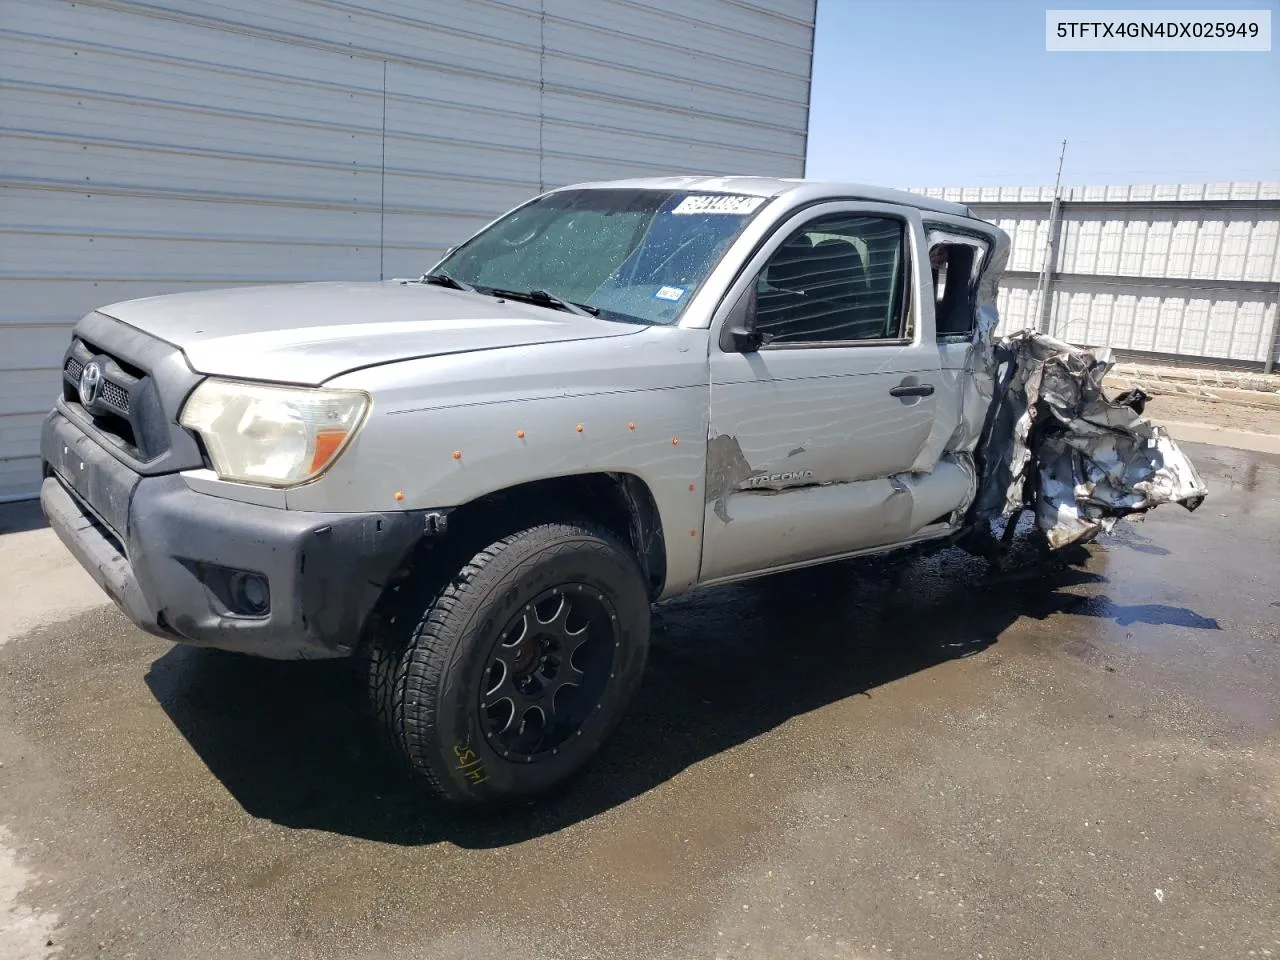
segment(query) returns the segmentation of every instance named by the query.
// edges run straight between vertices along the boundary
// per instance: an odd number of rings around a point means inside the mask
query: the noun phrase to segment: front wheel
[[[621,718],[641,678],[649,644],[650,610],[645,580],[631,552],[609,531],[584,523],[546,523],[506,537],[476,553],[434,597],[418,598],[419,616],[397,617],[372,638],[371,685],[376,713],[402,757],[424,785],[443,799],[466,806],[536,798],[567,781],[590,759]]]

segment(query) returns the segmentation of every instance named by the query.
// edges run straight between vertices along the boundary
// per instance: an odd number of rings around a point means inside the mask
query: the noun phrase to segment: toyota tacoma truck
[[[1108,399],[1100,385],[1110,358],[1033,332],[997,339],[995,297],[1009,238],[962,205],[881,188],[794,180],[683,177],[584,184],[548,191],[492,222],[415,279],[278,285],[162,296],[101,307],[78,321],[62,365],[62,392],[42,428],[42,506],[53,530],[138,627],[168,640],[273,658],[361,657],[375,709],[392,745],[429,793],[465,805],[532,799],[571,778],[600,747],[640,682],[650,640],[650,606],[691,590],[861,555],[956,543],[998,555],[994,523],[1032,509],[1048,550],[1092,539],[1122,517],[1169,501],[1197,507],[1205,485],[1166,433],[1143,418],[1139,391]]]

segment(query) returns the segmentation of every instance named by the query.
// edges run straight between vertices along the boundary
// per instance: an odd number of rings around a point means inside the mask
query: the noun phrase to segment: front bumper
[[[42,507],[51,527],[91,576],[140,628],[167,639],[284,660],[347,656],[355,650],[365,622],[386,583],[427,529],[424,513],[413,511],[366,514],[325,514],[286,510],[214,497],[191,490],[180,475],[139,476],[56,410],[46,420],[41,434],[45,476],[41,492]],[[253,575],[265,581],[268,600],[265,611],[247,610],[236,584]]]

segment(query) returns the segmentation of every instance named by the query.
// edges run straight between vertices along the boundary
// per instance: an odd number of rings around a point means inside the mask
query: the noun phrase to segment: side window
[[[930,247],[930,262],[935,298],[935,327],[938,339],[971,335],[976,320],[975,301],[977,282],[986,253],[985,245],[974,239],[968,242],[933,242]]]
[[[756,327],[769,344],[866,341],[904,337],[906,259],[905,222],[893,218],[841,214],[815,219],[791,235],[774,253],[757,278],[756,301]]]

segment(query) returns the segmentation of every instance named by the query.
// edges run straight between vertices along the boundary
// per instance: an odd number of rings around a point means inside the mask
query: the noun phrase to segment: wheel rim
[[[592,715],[600,709],[603,696],[614,673],[614,656],[620,644],[620,631],[614,606],[599,590],[580,584],[558,586],[542,592],[511,619],[493,644],[479,689],[480,724],[491,747],[504,758],[520,762],[534,762],[557,755],[567,742],[579,736]]]

